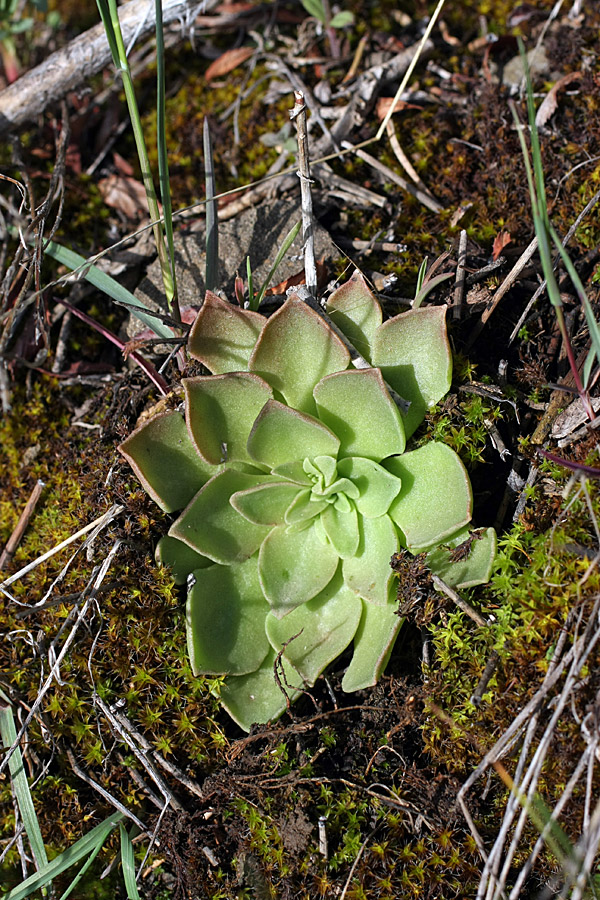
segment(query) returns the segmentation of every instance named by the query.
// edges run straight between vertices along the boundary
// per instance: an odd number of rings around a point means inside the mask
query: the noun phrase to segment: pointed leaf
[[[185,506],[197,492],[215,473],[215,468],[200,458],[190,438],[183,417],[175,410],[158,416],[140,426],[119,446],[119,450],[129,462],[145,490],[165,512],[172,512]]]
[[[214,565],[199,572],[196,582],[189,592],[187,603],[187,638],[189,657],[194,674],[226,674],[243,675],[258,669],[269,651],[269,644],[265,631],[265,619],[270,609],[263,595],[258,577],[256,556],[242,563],[229,566]]]
[[[358,548],[360,537],[356,507],[351,503],[349,511],[340,512],[333,503],[328,505],[321,515],[321,521],[328,538],[339,557],[345,559],[354,556]]]
[[[362,600],[344,585],[339,571],[324,591],[310,601],[294,610],[280,620],[272,614],[267,616],[266,625],[267,637],[276,651],[282,650],[285,644],[284,656],[309,686],[313,685],[323,670],[344,651],[354,636],[362,615]]]
[[[433,573],[437,575],[450,586],[459,589],[463,589],[486,583],[490,578],[496,552],[496,531],[492,528],[472,530],[465,528],[449,539],[443,547],[439,547],[427,554],[427,565]],[[465,547],[466,557],[453,560],[452,552],[448,548],[455,549],[470,539],[472,534],[473,538],[470,548]]]
[[[390,565],[391,556],[399,550],[399,537],[396,529],[389,516],[385,515],[376,518],[369,519],[361,517],[360,522],[361,539],[355,556],[343,561],[342,571],[346,585],[361,597],[377,605],[385,606],[389,601],[392,572]]]
[[[342,681],[342,687],[345,692],[352,692],[372,686],[377,683],[387,664],[403,620],[397,614],[397,604],[391,601],[384,606],[376,606],[363,600],[363,614],[354,641],[354,654]]]
[[[188,349],[191,356],[200,361],[214,374],[248,370],[248,361],[260,332],[266,321],[261,314],[240,308],[224,301],[208,290],[203,305],[189,334]]]
[[[322,543],[313,526],[298,533],[288,534],[284,526],[279,526],[272,530],[262,544],[259,555],[259,575],[263,591],[269,602],[273,613],[279,618],[319,594],[329,583],[335,574],[339,560],[338,555],[331,545]]]
[[[321,317],[296,296],[292,295],[279,310],[270,317],[262,331],[249,362],[249,370],[263,377],[274,389],[280,393],[291,407],[315,415],[313,388],[324,376],[348,368],[350,357],[348,350]]]
[[[285,516],[285,521],[287,525],[293,525],[312,520],[324,510],[326,509],[329,504],[324,498],[317,498],[309,489],[299,491],[287,510]]]
[[[357,269],[351,279],[332,293],[327,303],[327,312],[334,323],[347,337],[364,359],[371,361],[371,348],[375,332],[382,322],[382,311],[380,305],[367,285],[365,279]]]
[[[213,565],[213,561],[201,555],[186,544],[176,538],[165,535],[158,542],[155,553],[157,563],[170,567],[175,584],[185,584],[189,575],[197,569],[201,569]]]
[[[415,551],[432,547],[451,535],[469,522],[472,514],[472,496],[470,482],[465,468],[457,454],[447,445],[437,442],[432,442],[411,452],[386,460],[384,467],[402,480],[401,492],[390,508],[389,514],[404,534],[408,548]]]
[[[401,481],[381,466],[369,459],[349,457],[338,462],[338,473],[352,481],[359,488],[359,496],[355,502],[359,513],[368,518],[374,518],[384,515],[388,510],[392,502],[400,492],[401,486]]]
[[[227,677],[219,692],[221,703],[228,713],[241,728],[248,732],[254,724],[263,724],[276,719],[285,711],[289,702],[293,702],[299,695],[303,687],[301,678],[285,659],[281,658],[277,670],[280,686],[276,681],[274,669],[276,665],[277,654],[271,649],[259,669],[248,675]]]
[[[248,440],[248,451],[252,459],[271,468],[287,463],[323,455],[336,457],[339,446],[339,439],[324,425],[313,417],[286,406],[274,400],[268,400],[256,420]]]
[[[245,560],[254,554],[268,533],[269,528],[251,523],[233,508],[230,502],[231,495],[238,491],[246,489],[269,480],[270,476],[249,475],[232,469],[227,469],[209,481],[170,528],[169,535],[182,541],[198,552],[216,562],[226,565]]]
[[[372,364],[381,368],[383,378],[402,397],[410,401],[411,406],[404,419],[406,437],[410,436],[422,421],[427,410],[444,396],[450,388],[452,363],[445,322],[445,307],[428,307],[405,312],[383,323],[377,330],[373,339]]]
[[[183,379],[186,396],[186,418],[189,431],[201,456],[214,466],[224,462],[249,461],[246,445],[253,424],[266,401],[273,397],[272,390],[267,383],[255,375],[245,372],[221,375]]]
[[[350,456],[371,458],[377,462],[388,456],[405,452],[405,437],[402,416],[384,384],[381,372],[376,368],[358,370],[352,369],[331,375],[321,380],[313,391],[319,417],[341,440],[339,457]]]
[[[299,485],[281,481],[281,482],[265,483],[243,491],[237,492],[231,496],[231,504],[241,514],[250,521],[260,525],[278,525],[284,523],[286,511],[298,494],[300,489]]]
[[[310,486],[312,483],[304,468],[304,460],[296,460],[296,461],[285,463],[277,466],[272,469],[272,474],[285,480],[296,484],[299,486]]]

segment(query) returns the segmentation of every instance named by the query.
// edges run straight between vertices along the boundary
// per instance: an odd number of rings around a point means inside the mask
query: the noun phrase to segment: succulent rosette
[[[172,567],[176,581],[188,583],[187,640],[194,673],[226,676],[219,687],[222,705],[243,729],[274,718],[353,642],[353,654],[341,684],[346,692],[376,684],[387,662],[400,627],[390,557],[403,547],[414,553],[427,552],[429,566],[454,588],[471,586],[488,580],[496,547],[493,529],[482,531],[466,557],[456,560],[450,549],[468,537],[473,498],[466,469],[451,448],[435,441],[407,452],[406,442],[428,410],[450,387],[451,361],[442,306],[410,310],[384,322],[381,307],[358,274],[330,296],[327,321],[294,294],[270,318],[236,307],[208,292],[189,337],[189,352],[214,374],[184,379],[185,417],[178,411],[165,412],[140,426],[120,447],[149,494],[167,513],[183,510],[159,544],[156,557]],[[363,368],[353,366],[349,346],[359,351]]]

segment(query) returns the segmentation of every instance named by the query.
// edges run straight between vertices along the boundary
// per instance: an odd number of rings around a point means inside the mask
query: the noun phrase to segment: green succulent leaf
[[[470,482],[465,468],[457,454],[444,443],[432,442],[415,450],[385,461],[385,467],[402,481],[401,493],[391,505],[389,513],[404,535],[407,548],[416,552],[432,547],[453,534],[470,521],[472,513],[472,495]]]
[[[357,269],[350,280],[333,292],[329,298],[327,305],[327,312],[333,322],[347,337],[364,359],[371,362],[371,348],[376,330],[382,323],[382,313],[381,306],[368,287],[362,275]]]
[[[344,10],[334,15],[329,23],[329,27],[334,28],[342,28],[354,23],[354,16],[352,12]]]
[[[312,686],[323,670],[344,651],[354,636],[362,615],[362,600],[344,585],[339,571],[327,587],[317,596],[280,619],[271,614],[267,616],[266,630],[269,641],[276,651],[283,651],[285,657],[308,685]]]
[[[406,437],[410,436],[421,423],[428,409],[447,393],[451,384],[452,363],[445,323],[445,307],[428,307],[408,311],[388,320],[377,329],[372,342],[372,365],[380,367],[384,380],[401,396],[412,404],[404,419]]]
[[[227,469],[211,479],[197,495],[171,527],[169,535],[182,541],[201,554],[218,563],[228,565],[245,560],[254,554],[268,533],[270,528],[250,522],[229,503],[232,494],[271,480],[270,476],[251,475],[232,469]]]
[[[201,555],[178,539],[165,535],[159,540],[155,552],[155,560],[161,565],[170,567],[174,580],[176,584],[185,584],[189,575],[196,570],[213,565],[213,561]]]
[[[350,502],[348,510],[340,511],[335,504],[329,504],[321,515],[321,521],[328,539],[338,555],[343,560],[354,556],[359,545],[360,537],[357,512],[354,504]]]
[[[292,482],[300,486],[310,486],[312,482],[310,478],[307,474],[304,467],[304,460],[296,460],[291,462],[281,464],[272,468],[272,474],[286,481]]]
[[[296,607],[310,600],[322,591],[329,583],[335,574],[339,561],[339,556],[331,545],[322,542],[315,528],[311,526],[297,533],[289,533],[283,525],[272,529],[261,545],[258,566],[261,586],[275,616],[280,618]]]
[[[305,457],[328,456],[336,457],[340,442],[333,432],[319,421],[311,416],[291,408],[275,400],[269,400],[265,404],[255,422],[249,437],[247,446],[250,457],[255,461],[272,469],[297,460],[301,454]]]
[[[301,523],[308,523],[329,506],[327,499],[315,497],[309,488],[299,491],[287,510],[285,516],[285,521],[288,526],[297,525]],[[286,530],[291,533],[289,529]]]
[[[387,513],[393,500],[397,497],[401,489],[401,480],[370,459],[349,457],[340,461],[337,468],[339,475],[346,477],[354,483],[359,491],[359,495],[355,502],[360,515],[370,518],[376,518]]]
[[[490,579],[496,552],[496,531],[492,528],[473,530],[463,528],[446,542],[444,546],[437,548],[427,554],[427,565],[432,572],[453,588],[464,589],[485,583]],[[465,556],[453,554],[462,544],[464,548]]]
[[[387,664],[403,620],[397,614],[397,604],[393,601],[379,607],[363,600],[363,613],[354,640],[354,654],[342,681],[342,687],[345,692],[357,691],[371,686],[377,683]]]
[[[340,457],[350,456],[370,458],[377,462],[390,455],[403,453],[405,448],[405,434],[401,414],[390,396],[379,370],[371,369],[351,369],[336,373],[324,378],[315,386],[314,393],[319,418],[340,438],[341,443],[339,453]]]
[[[171,411],[155,417],[137,428],[118,448],[130,464],[145,490],[165,512],[172,512],[186,506],[199,489],[214,475],[215,469],[200,458],[190,438],[183,417],[177,411]]]
[[[293,502],[301,489],[299,485],[282,481],[261,484],[245,490],[237,492],[231,496],[231,504],[238,512],[250,521],[260,525],[268,525],[272,526],[283,524],[287,510]]]
[[[343,343],[320,317],[295,295],[291,295],[281,308],[269,318],[257,342],[249,362],[249,370],[259,375],[281,394],[290,407],[314,415],[316,411],[313,395],[313,388],[324,376],[347,368],[350,362],[350,355]]]
[[[270,611],[259,584],[256,558],[250,558],[243,563],[233,566],[213,565],[203,570],[188,594],[186,617],[188,650],[193,674],[221,674],[244,675],[258,670],[270,649],[265,630],[265,618]]]
[[[277,660],[277,654],[271,649],[260,668],[248,675],[227,677],[219,692],[221,703],[234,721],[244,730],[248,732],[255,723],[263,724],[276,719],[285,711],[289,702],[293,702],[303,690],[302,680],[285,659]],[[279,684],[275,676],[275,669],[279,679]]]
[[[390,567],[390,557],[398,551],[400,544],[397,530],[388,514],[375,518],[360,518],[360,543],[354,556],[343,561],[342,570],[346,585],[358,595],[376,605],[383,606],[388,605],[393,572]]]
[[[188,343],[188,351],[192,357],[202,362],[212,373],[217,374],[248,370],[248,362],[259,335],[266,321],[262,314],[246,310],[222,300],[211,291],[207,291],[203,305],[190,331]]]
[[[214,466],[224,462],[250,461],[247,450],[247,441],[253,424],[264,405],[273,395],[272,390],[266,382],[257,376],[246,372],[182,379],[186,396],[187,425],[193,440],[202,458]]]

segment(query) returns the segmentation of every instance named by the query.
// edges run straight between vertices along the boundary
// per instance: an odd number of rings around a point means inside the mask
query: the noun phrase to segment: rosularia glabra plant
[[[353,642],[353,654],[341,683],[348,693],[375,684],[386,666],[400,626],[390,557],[404,547],[414,554],[426,551],[429,568],[457,589],[487,581],[495,552],[494,529],[481,530],[467,555],[451,551],[468,537],[473,497],[467,472],[453,449],[436,441],[406,452],[406,441],[422,421],[427,409],[447,393],[452,378],[444,307],[415,308],[383,322],[381,307],[358,273],[330,296],[327,311],[333,326],[294,294],[270,317],[231,305],[209,291],[190,334],[189,352],[214,374],[184,379],[185,413],[168,411],[141,425],[120,447],[150,496],[168,513],[184,509],[159,544],[156,558],[172,567],[176,580],[188,583],[187,640],[194,673],[226,676],[219,687],[222,705],[243,729],[275,718]],[[356,348],[368,367],[354,368],[348,346]]]

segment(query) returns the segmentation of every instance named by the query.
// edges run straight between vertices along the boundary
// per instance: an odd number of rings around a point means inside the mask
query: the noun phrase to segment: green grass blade
[[[102,23],[103,23],[114,65],[118,68],[119,60],[118,48],[107,0],[97,0],[97,4]]]
[[[301,227],[302,222],[298,222],[290,231],[284,240],[265,282],[257,296],[255,303],[251,308],[256,311],[264,298],[266,291],[271,281],[285,254],[295,239]]]
[[[427,269],[428,257],[425,257],[422,262],[419,269],[415,291],[415,297],[417,297],[423,285]]]
[[[122,822],[120,825],[121,849],[121,857],[124,881],[127,894],[128,900],[141,900],[137,887],[133,844],[130,835],[126,830]]]
[[[174,285],[164,240],[163,230],[157,196],[146,146],[130,68],[123,39],[116,0],[100,0],[106,4],[107,16],[103,21],[109,42],[111,33],[116,47],[116,67],[121,76],[130,118],[151,220],[155,223],[153,229],[166,298],[170,309],[173,309],[175,317],[179,318],[179,311],[174,299]]]
[[[18,745],[9,759],[9,768],[13,786],[19,809],[35,861],[37,869],[40,870],[48,864],[48,860],[23,763],[23,758]],[[13,711],[7,696],[0,690],[0,738],[4,747],[8,749],[16,742],[17,734],[14,719]]]
[[[2,900],[25,900],[35,891],[43,887],[67,869],[93,853],[97,853],[104,843],[107,837],[123,818],[123,813],[116,811],[114,813],[81,838],[73,845],[46,865],[43,869],[28,878],[20,885],[3,895]]]
[[[168,259],[171,273],[173,296],[168,298],[169,308],[173,303],[178,311],[173,230],[173,220],[168,161],[166,131],[166,100],[163,21],[161,0],[155,0],[156,36],[157,64],[157,149],[159,176],[159,187],[163,211],[165,232],[167,243]]]
[[[435,289],[438,285],[451,278],[454,277],[454,273],[443,273],[434,277],[419,289],[412,304],[412,309],[418,309],[429,293]]]
[[[250,256],[247,256],[246,261],[246,266],[248,286],[248,298],[249,296],[248,304],[250,309],[254,309],[253,302],[254,298],[253,289],[253,278],[250,260]]]
[[[169,338],[173,337],[173,331],[155,317],[144,312],[148,308],[130,292],[109,275],[93,265],[88,263],[86,259],[77,253],[54,242],[49,242],[44,251],[50,256],[73,271],[81,269],[86,280],[104,293],[114,301],[125,305],[130,309],[131,313],[155,333],[158,337]]]
[[[218,268],[219,262],[218,253],[218,222],[217,205],[214,199],[216,192],[213,152],[210,131],[207,119],[205,118],[203,128],[206,210],[206,260],[205,285],[207,290],[215,290],[218,286]]]
[[[535,231],[538,241],[538,249],[547,285],[547,290],[550,301],[554,307],[562,307],[562,301],[554,273],[548,231],[548,225],[547,210],[545,206],[545,192],[540,197],[537,184],[537,178],[533,172],[523,131],[515,106],[511,102],[511,108],[521,146],[530,194]],[[535,148],[532,140],[532,154],[534,158],[534,167],[538,168],[541,163],[539,140],[535,140]],[[534,113],[532,133],[537,136]],[[531,93],[531,84],[528,80],[528,93]],[[540,205],[546,209],[545,214],[540,211]],[[542,174],[542,188],[543,186],[543,172]]]
[[[525,796],[518,792],[517,796],[521,804],[526,810],[532,822],[544,840],[548,848],[555,857],[565,874],[572,874],[579,864],[575,848],[558,822],[552,818],[551,812],[539,794],[535,794],[531,802]]]
[[[593,356],[600,360],[600,327],[594,315],[592,307],[588,298],[584,287],[578,274],[553,225],[550,225],[550,235],[560,255],[569,276],[577,293],[583,308],[590,335],[592,346],[590,353],[592,357],[592,361],[589,365],[588,380],[591,373],[591,367],[593,366]],[[586,369],[590,358],[589,355],[586,362]]]
[[[102,848],[102,843],[98,843],[86,860],[71,883],[58,900],[66,900],[77,886],[83,877],[88,868],[89,868]]]

